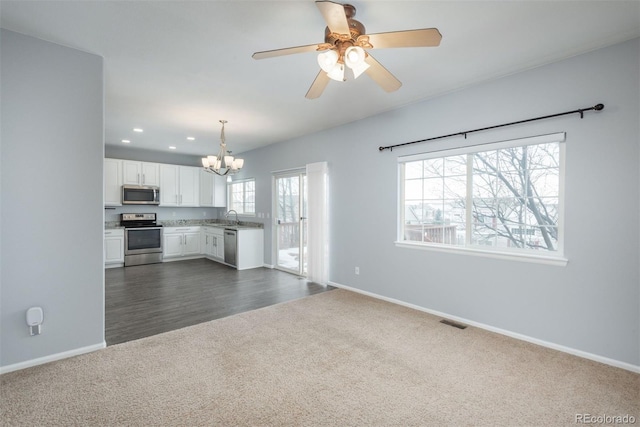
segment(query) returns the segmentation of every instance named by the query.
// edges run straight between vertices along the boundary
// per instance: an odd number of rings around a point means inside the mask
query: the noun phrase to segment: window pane
[[[404,191],[406,200],[418,200],[423,198],[423,180],[417,180],[405,180],[405,186]]]
[[[485,173],[476,173],[475,170],[472,177],[473,185],[473,197],[482,198],[492,198],[497,196],[496,186],[497,188],[496,178],[494,175]]]
[[[449,199],[466,198],[466,179],[467,181],[466,175],[464,176],[448,177],[443,180],[444,188],[444,197]]]
[[[457,176],[459,175],[466,176],[467,170],[467,155],[456,156],[446,157],[444,160],[444,172],[445,176]]]
[[[437,158],[435,159],[429,159],[424,161],[424,178],[435,177],[443,177],[443,172],[444,158]]]
[[[422,178],[423,174],[423,161],[418,161],[416,162],[409,162],[405,164],[405,179],[409,179]]]
[[[425,199],[436,200],[443,198],[443,182],[442,178],[431,178],[429,179],[425,179],[422,181],[424,185],[422,197]]]

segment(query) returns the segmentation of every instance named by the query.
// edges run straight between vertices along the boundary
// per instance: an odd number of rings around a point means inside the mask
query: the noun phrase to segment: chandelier
[[[217,156],[210,155],[202,158],[202,163],[204,170],[210,173],[214,173],[221,176],[234,174],[238,172],[242,169],[244,163],[244,159],[235,158],[231,155],[231,151],[227,151],[225,139],[224,128],[226,120],[218,120],[222,125],[220,140],[221,138],[220,149]]]

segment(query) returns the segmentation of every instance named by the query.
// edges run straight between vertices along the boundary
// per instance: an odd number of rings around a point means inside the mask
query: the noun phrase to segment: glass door
[[[276,268],[306,277],[307,268],[306,251],[307,243],[306,216],[307,212],[306,187],[306,175],[304,170],[283,175],[276,175],[275,180],[275,207],[274,217],[276,221]]]

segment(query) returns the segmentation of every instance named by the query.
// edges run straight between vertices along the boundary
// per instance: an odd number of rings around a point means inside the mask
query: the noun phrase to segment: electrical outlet
[[[203,217],[206,217],[206,213],[207,215],[206,211],[203,211],[202,214]]]
[[[355,267],[355,274],[357,275],[361,274],[360,273],[359,267]]]
[[[176,212],[174,212],[176,211],[172,212],[172,216],[175,217],[176,216]]]

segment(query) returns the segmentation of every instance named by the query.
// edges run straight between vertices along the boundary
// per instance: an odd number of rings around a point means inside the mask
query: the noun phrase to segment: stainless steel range
[[[124,243],[125,247],[124,256],[124,266],[130,266],[162,262],[163,256],[163,230],[162,225],[157,225],[155,213],[121,213],[121,226],[125,227],[124,236]]]

